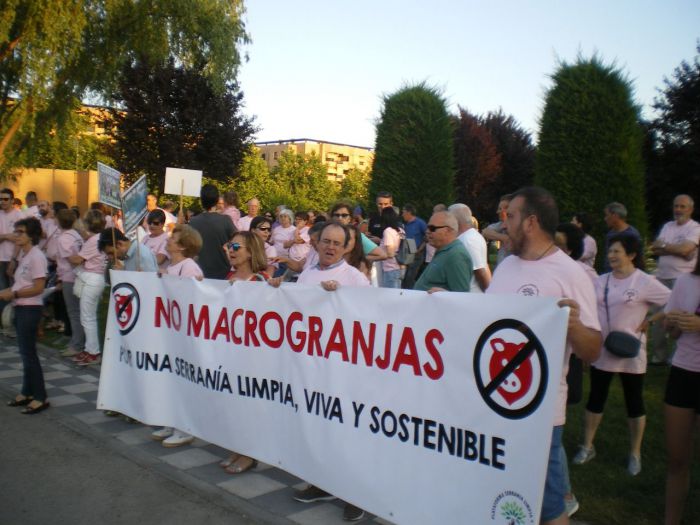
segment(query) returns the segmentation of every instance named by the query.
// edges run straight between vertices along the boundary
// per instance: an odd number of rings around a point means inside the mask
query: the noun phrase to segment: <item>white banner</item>
[[[148,424],[176,427],[222,447],[248,455],[289,472],[390,521],[403,524],[448,523],[538,524],[558,384],[562,366],[568,312],[557,307],[555,299],[458,293],[427,293],[402,290],[345,287],[329,293],[317,286],[289,285],[276,289],[264,283],[205,281],[142,273],[112,271],[112,292],[97,408],[119,411]]]

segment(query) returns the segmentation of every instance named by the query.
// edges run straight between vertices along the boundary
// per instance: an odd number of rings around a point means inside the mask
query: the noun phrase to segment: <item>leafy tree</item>
[[[231,88],[223,92],[215,91],[210,81],[199,73],[175,66],[172,60],[166,65],[153,67],[143,63],[126,67],[119,90],[113,97],[120,101],[122,109],[114,112],[115,128],[113,154],[118,169],[134,181],[144,173],[148,175],[149,187],[159,192],[163,192],[165,168],[169,166],[203,170],[210,179],[225,181],[232,178],[235,170],[241,162],[255,130],[250,120],[240,115],[243,94]]]
[[[392,94],[384,97],[380,117],[376,127],[376,146],[370,186],[370,196],[380,191],[388,191],[392,193],[397,204],[408,202],[416,204],[420,214],[428,215],[437,202],[452,202],[454,193],[454,180],[452,127],[445,100],[438,89],[419,82],[420,84],[404,87]]]
[[[685,193],[699,197],[698,192],[700,185],[700,44],[695,48],[698,53],[692,62],[683,61],[674,71],[671,79],[664,78],[665,86],[660,95],[655,101],[654,107],[660,115],[647,128],[647,138],[645,150],[648,165],[647,180],[647,196],[652,224],[657,228],[664,222],[669,220],[671,203],[674,196],[680,193]]]
[[[274,190],[269,197],[271,207],[282,203],[295,210],[322,209],[327,209],[337,196],[338,188],[336,184],[328,179],[326,168],[315,153],[308,155],[301,155],[291,151],[285,151],[279,157],[277,166],[273,167],[270,174],[274,184]]]
[[[340,182],[340,188],[338,196],[341,199],[358,204],[367,210],[369,202],[369,187],[371,179],[370,170],[368,169],[363,170],[358,168],[352,168],[346,172],[344,179]]]
[[[155,0],[145,2],[130,0],[66,0],[51,2],[39,2],[32,0],[4,0],[0,15],[0,165],[15,165],[22,146],[27,148],[39,127],[54,129],[64,125],[72,108],[85,96],[108,98],[118,83],[125,66],[135,62],[164,63],[169,57],[185,67],[197,67],[210,80],[214,89],[221,93],[236,77],[236,72],[241,60],[237,45],[249,41],[241,19],[244,9],[242,0]]]
[[[460,107],[458,115],[454,117],[454,145],[456,170],[455,179],[455,186],[456,200],[469,205],[475,215],[479,217],[490,215],[492,203],[498,196],[499,190],[495,184],[501,173],[501,155],[498,151],[489,131],[484,125],[481,119]]]
[[[639,122],[639,108],[633,103],[631,82],[613,65],[605,65],[596,57],[589,60],[579,59],[573,64],[561,63],[553,75],[553,85],[546,94],[544,111],[541,119],[540,140],[537,154],[535,183],[551,190],[557,200],[563,220],[578,210],[586,211],[594,215],[600,214],[607,203],[617,201],[624,203],[629,211],[628,220],[645,235],[647,227],[644,206],[644,168],[642,158],[642,134]],[[594,234],[601,238],[605,229],[601,221],[594,228]]]

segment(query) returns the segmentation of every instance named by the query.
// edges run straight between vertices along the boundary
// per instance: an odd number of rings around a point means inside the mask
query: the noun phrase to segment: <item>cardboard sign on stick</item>
[[[182,195],[186,196],[199,197],[202,181],[203,172],[200,170],[195,170],[167,167],[166,170],[164,193],[174,195]]]
[[[120,197],[120,187],[121,173],[115,169],[97,161],[98,183],[99,192],[98,195],[98,201],[109,206],[116,208],[120,208],[121,204]]]
[[[146,176],[144,175],[122,194],[122,207],[124,219],[123,223],[125,232],[130,232],[137,227],[144,216],[147,212],[146,198],[147,194]]]

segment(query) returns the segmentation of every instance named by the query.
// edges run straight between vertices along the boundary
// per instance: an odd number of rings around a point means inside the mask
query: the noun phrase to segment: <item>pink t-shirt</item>
[[[83,266],[83,271],[94,273],[103,274],[107,264],[107,258],[104,253],[100,252],[98,249],[99,234],[95,234],[85,241],[78,254],[78,255],[84,259]]]
[[[19,254],[18,259],[17,268],[14,275],[15,282],[12,287],[13,292],[18,291],[33,286],[35,279],[47,278],[47,260],[45,256],[38,246],[33,246],[25,255]],[[30,297],[24,297],[18,298],[14,301],[17,306],[39,306],[43,305],[43,289],[37,295]]]
[[[239,229],[239,220],[241,216],[240,211],[234,206],[230,206],[223,209],[221,213],[231,218],[232,222],[237,229]]]
[[[580,318],[583,325],[594,330],[600,330],[596,308],[595,291],[592,283],[581,266],[562,251],[558,250],[552,254],[540,260],[528,261],[513,255],[507,257],[497,266],[487,293],[494,294],[517,294],[528,296],[567,298],[575,300],[580,305]],[[562,375],[559,382],[557,406],[553,426],[564,425],[566,418],[566,404],[568,387],[566,380],[569,358],[572,350],[570,344],[560,351],[563,361]]]
[[[162,264],[159,265],[159,270],[164,272],[167,268],[169,263],[169,255],[166,250],[166,246],[168,238],[168,234],[165,232],[155,237],[150,235],[144,237],[142,243],[149,248],[156,258],[159,255],[164,255],[165,259]]]
[[[238,229],[241,231],[249,231],[250,229],[250,225],[252,221],[255,217],[252,217],[248,215],[241,217],[238,221]]]
[[[692,219],[681,225],[675,221],[667,222],[662,228],[657,239],[670,244],[677,244],[689,241],[695,244],[695,248],[691,258],[687,259],[678,256],[670,255],[660,256],[658,260],[656,276],[661,279],[675,279],[682,274],[692,272],[696,264],[698,253],[698,244],[700,241],[700,224]]]
[[[583,253],[579,260],[583,263],[593,268],[595,264],[595,260],[597,253],[597,244],[594,238],[590,235],[586,234],[583,241],[584,247]]]
[[[688,273],[680,276],[676,281],[669,300],[664,311],[679,310],[700,315],[700,276]],[[677,342],[677,348],[672,360],[672,365],[693,372],[700,372],[700,332],[682,332]]]
[[[401,239],[399,232],[393,228],[387,226],[384,230],[381,242],[380,243],[380,247],[385,249],[389,247],[396,253],[399,247]],[[400,266],[396,260],[395,255],[382,261],[382,270],[385,271],[399,270]]]
[[[591,282],[595,285],[596,282],[598,278],[598,274],[596,272],[594,268],[586,264],[579,259],[579,260],[576,261],[584,270],[591,280]]]
[[[57,237],[57,274],[59,279],[63,282],[75,282],[75,277],[73,267],[68,260],[68,257],[78,254],[83,244],[83,240],[79,233],[73,229],[68,230],[61,230]]]
[[[303,270],[305,270],[310,267],[316,266],[318,264],[319,258],[318,252],[315,249],[311,248],[308,253],[304,263]]]
[[[298,235],[305,243],[296,243],[289,248],[289,258],[295,260],[300,261],[306,257],[310,249],[310,238],[308,234],[309,228],[307,225],[298,231]],[[296,232],[295,237],[296,239]]]
[[[286,227],[278,226],[272,229],[272,235],[270,240],[277,252],[278,256],[285,257],[289,257],[289,248],[284,248],[284,242],[293,240],[295,235],[296,230],[295,226]]]
[[[622,358],[614,356],[603,347],[599,359],[591,364],[600,370],[611,372],[620,372],[634,374],[642,374],[646,372],[647,363],[646,346],[646,334],[640,334],[637,329],[644,319],[651,305],[664,306],[667,302],[671,293],[669,289],[653,277],[637,269],[631,275],[624,279],[617,279],[610,273],[599,276],[596,282],[596,294],[598,305],[598,316],[601,326],[603,340],[612,331],[621,331],[642,339],[639,354],[636,358]],[[607,320],[604,298],[605,286],[609,276],[608,297],[608,307],[611,325],[609,326]]]
[[[0,234],[12,234],[14,230],[14,224],[19,220],[25,218],[24,214],[20,211],[13,208],[8,212],[0,210]],[[0,241],[0,261],[7,262],[11,260],[15,250],[15,243],[11,240]]]
[[[196,262],[189,257],[178,263],[168,266],[166,270],[167,275],[171,275],[183,277],[203,278],[203,272]]]
[[[38,245],[41,250],[45,253],[48,259],[55,260],[56,254],[56,238],[58,227],[54,218],[45,218],[41,217],[39,220],[41,224],[42,231],[45,237],[41,239]]]
[[[329,269],[321,270],[317,265],[303,270],[298,279],[297,284],[319,284],[325,281],[337,281],[340,285],[349,286],[369,286],[370,282],[364,274],[343,260],[338,264]]]

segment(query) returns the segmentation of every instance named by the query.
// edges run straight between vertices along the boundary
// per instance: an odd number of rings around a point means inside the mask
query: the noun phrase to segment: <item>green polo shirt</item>
[[[473,264],[465,246],[456,238],[453,242],[437,250],[432,260],[425,269],[416,283],[413,289],[425,291],[435,287],[451,291],[469,292],[473,271]]]

